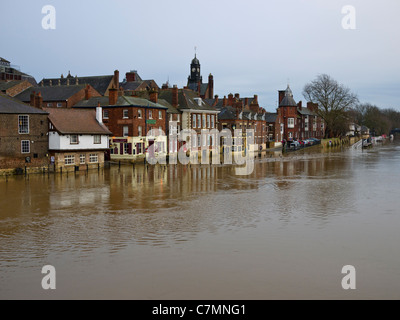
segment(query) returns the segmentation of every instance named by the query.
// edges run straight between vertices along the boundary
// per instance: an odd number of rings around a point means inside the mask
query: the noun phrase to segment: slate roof
[[[43,87],[31,87],[22,92],[15,97],[22,101],[26,102],[30,101],[30,96],[32,92],[41,93],[42,97],[43,97],[43,101],[64,101],[68,99],[80,91],[85,89],[86,86],[82,84],[83,85],[71,85],[67,86],[67,85]]]
[[[25,81],[26,80],[16,80],[14,81],[0,82],[0,91],[5,91]]]
[[[84,85],[88,84],[94,88],[99,94],[104,95],[111,84],[114,80],[114,75],[106,75],[104,76],[97,76],[81,77],[77,77],[79,85]],[[52,86],[58,86],[59,79],[60,81],[61,85],[67,85],[67,79],[70,85],[76,85],[76,78],[71,76],[72,77],[46,79],[42,79],[41,83],[46,87],[50,86],[50,81],[52,81]]]
[[[307,108],[301,108],[303,109],[298,108],[298,112],[302,115],[305,115],[316,116],[317,114],[311,110]]]
[[[95,134],[110,135],[112,134],[109,130],[104,124],[100,124],[96,119],[96,110],[83,110],[64,108],[45,108],[43,109],[49,113],[49,119],[57,131],[62,134]]]
[[[158,103],[154,103],[146,99],[136,97],[126,96],[119,96],[115,105],[109,105],[109,97],[93,97],[88,100],[83,100],[77,103],[73,108],[94,108],[98,106],[98,102],[103,107],[109,107],[132,106],[136,106],[144,108],[150,108],[167,109],[168,107]]]
[[[266,116],[266,122],[276,122],[277,117],[277,113],[267,113]]]
[[[48,114],[44,110],[32,107],[14,98],[5,95],[0,93],[0,114]]]
[[[178,89],[178,109],[181,110],[189,110],[187,109],[202,111],[217,111],[217,109],[206,103],[205,99],[201,99],[196,92],[189,89]],[[172,104],[172,89],[168,89],[166,90],[162,90],[159,94],[159,99],[163,99]],[[197,102],[200,101],[200,104]]]
[[[294,99],[293,96],[293,94],[289,86],[289,84],[287,88],[285,91],[285,96],[279,105],[280,107],[282,106],[284,107],[297,106],[297,104]]]

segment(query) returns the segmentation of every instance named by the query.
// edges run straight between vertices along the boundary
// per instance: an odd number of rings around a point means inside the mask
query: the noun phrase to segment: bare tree
[[[344,133],[343,131],[347,124],[343,123],[347,121],[347,111],[358,102],[357,96],[350,91],[350,89],[340,84],[328,75],[322,74],[310,83],[306,84],[303,90],[303,95],[307,101],[317,103],[319,107],[317,113],[326,123],[325,137],[331,137],[338,136]]]

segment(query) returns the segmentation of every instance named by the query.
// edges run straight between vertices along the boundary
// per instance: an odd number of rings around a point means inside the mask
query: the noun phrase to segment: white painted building
[[[45,108],[45,111],[49,113],[49,150],[51,158],[51,162],[54,163],[56,170],[76,171],[102,167],[104,165],[105,155],[109,150],[109,136],[112,134],[102,122],[102,113],[101,106],[95,110],[87,110],[60,108]]]

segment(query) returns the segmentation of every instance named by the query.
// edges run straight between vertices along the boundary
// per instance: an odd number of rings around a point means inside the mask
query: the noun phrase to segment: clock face
[[[196,70],[196,68],[192,68],[192,72],[195,72]]]
[[[197,68],[197,72],[200,72],[200,68]]]

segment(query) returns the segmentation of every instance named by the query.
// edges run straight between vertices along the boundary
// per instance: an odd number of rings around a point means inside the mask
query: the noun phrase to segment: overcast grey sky
[[[400,1],[396,0],[278,0],[274,1],[248,0],[154,0],[150,1],[122,0],[21,0],[15,1],[3,0],[0,6],[1,56],[35,77],[38,82],[44,77],[59,77],[61,73],[82,76],[110,74],[118,68],[122,77],[128,70],[137,70],[142,78],[155,80],[160,86],[167,81],[180,87],[186,85],[191,60],[197,46],[197,56],[201,62],[203,79],[206,83],[209,72],[214,75],[215,93],[222,97],[231,93],[238,93],[242,96],[258,95],[260,104],[269,111],[275,111],[277,99],[277,90],[284,89],[289,81],[296,101],[305,100],[301,93],[305,84],[324,72],[357,93],[361,102],[370,102],[382,108],[391,107],[400,110],[400,41]],[[56,10],[56,30],[46,30],[42,28],[42,8],[46,5],[52,5]],[[351,4],[356,10],[356,30],[350,30],[342,28],[342,7]]]

